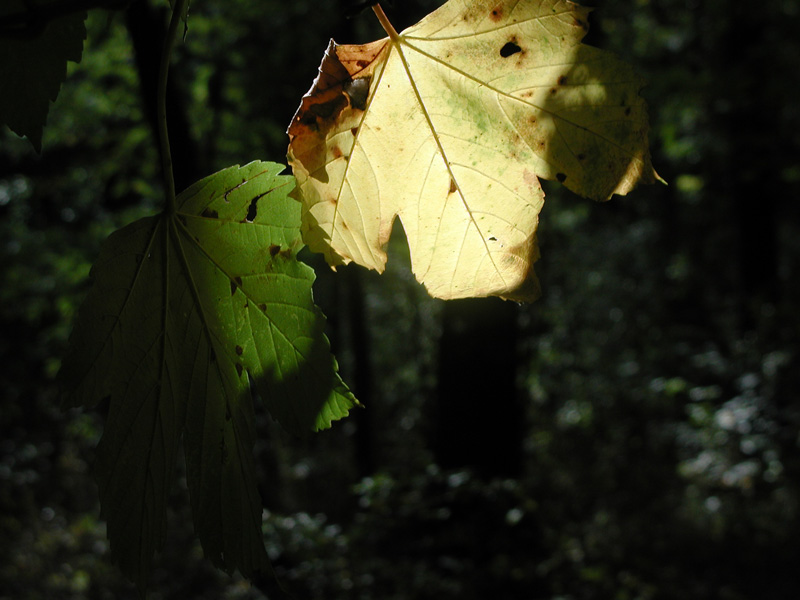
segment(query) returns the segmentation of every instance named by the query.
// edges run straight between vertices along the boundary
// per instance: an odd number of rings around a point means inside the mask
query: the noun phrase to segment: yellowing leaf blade
[[[580,194],[603,201],[615,193],[626,193],[638,182],[655,180],[647,149],[646,112],[638,93],[641,83],[632,70],[607,53],[581,45],[588,9],[551,0],[525,2],[452,0],[395,39],[380,41],[381,51],[357,71],[345,59],[353,47],[330,45],[317,79],[290,126],[289,161],[298,180],[296,195],[304,204],[304,236],[311,249],[323,252],[331,265],[352,261],[382,271],[386,259],[384,251],[394,217],[401,218],[410,247],[413,272],[432,295],[444,298],[494,295],[527,301],[539,294],[533,266],[537,256],[535,233],[544,198],[538,179],[557,179]],[[323,119],[311,118],[306,107],[323,92],[332,112]],[[354,100],[351,88],[369,84],[366,101]]]

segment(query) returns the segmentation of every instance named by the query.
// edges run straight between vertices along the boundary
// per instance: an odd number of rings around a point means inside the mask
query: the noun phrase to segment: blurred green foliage
[[[370,397],[365,410],[312,440],[294,440],[261,415],[256,451],[262,477],[265,542],[281,583],[298,598],[360,598],[735,599],[796,597],[800,498],[800,395],[800,273],[800,102],[786,74],[800,72],[799,6],[793,0],[766,0],[757,6],[670,0],[620,0],[595,10],[588,42],[616,51],[647,75],[655,164],[669,187],[651,186],[605,204],[592,204],[549,184],[540,229],[542,300],[518,309],[518,388],[526,407],[523,474],[517,479],[478,477],[468,469],[437,468],[431,442],[442,303],[427,298],[397,257],[383,277],[348,267],[333,275],[308,253],[304,257],[319,270],[315,298],[330,318],[330,332],[346,380],[356,376]],[[137,597],[110,562],[90,470],[103,419],[98,414],[60,411],[54,381],[72,317],[87,288],[86,276],[103,238],[113,229],[159,207],[158,153],[139,98],[139,74],[124,13],[91,12],[83,62],[73,67],[48,120],[41,157],[8,131],[0,131],[0,349],[0,426],[0,599]],[[350,22],[342,17],[345,2],[209,0],[192,4],[187,41],[178,51],[173,74],[203,174],[252,159],[283,160],[286,126],[314,76],[328,37],[361,43],[380,35],[368,13]],[[184,482],[174,490],[168,545],[155,562],[151,598],[279,598],[266,582],[249,583],[211,570],[192,537]],[[395,1],[396,26],[409,25],[437,3]]]

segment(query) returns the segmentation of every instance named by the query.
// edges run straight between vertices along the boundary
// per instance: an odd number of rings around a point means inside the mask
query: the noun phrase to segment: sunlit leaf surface
[[[588,8],[557,0],[451,0],[404,33],[361,46],[329,44],[317,77],[289,127],[289,160],[298,182],[297,197],[303,202],[304,239],[311,249],[323,253],[332,266],[352,261],[382,272],[386,261],[385,250],[394,218],[399,216],[408,239],[414,273],[432,295],[443,298],[497,295],[518,300],[534,299],[539,290],[532,266],[538,255],[535,234],[544,199],[539,178],[555,179],[581,195],[600,200],[630,191],[636,183],[656,180],[648,154],[646,108],[638,93],[643,84],[632,69],[608,53],[579,43],[587,31]]]

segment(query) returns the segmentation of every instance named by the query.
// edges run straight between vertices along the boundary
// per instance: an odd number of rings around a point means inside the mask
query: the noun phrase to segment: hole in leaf
[[[567,176],[563,173],[557,173],[556,175],[556,179],[561,183],[562,183],[566,180]]]
[[[257,215],[257,202],[261,196],[254,197],[250,203],[246,217],[246,222],[252,222],[256,219]]]
[[[521,47],[515,43],[511,41],[509,41],[502,47],[500,51],[500,55],[504,58],[508,57],[516,53],[521,52]]]
[[[344,85],[344,91],[350,101],[350,105],[354,108],[360,110],[365,110],[371,77],[364,77],[352,80]]]

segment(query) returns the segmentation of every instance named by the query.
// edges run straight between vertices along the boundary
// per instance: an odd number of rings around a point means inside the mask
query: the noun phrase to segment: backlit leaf
[[[94,285],[79,314],[61,373],[68,406],[92,405],[109,398],[109,413],[97,454],[96,476],[113,552],[126,574],[144,586],[154,550],[164,545],[167,496],[174,476],[179,438],[183,440],[195,527],[207,556],[218,566],[227,570],[239,569],[246,577],[269,568],[261,533],[261,502],[257,489],[252,449],[255,436],[251,382],[273,416],[288,430],[299,434],[324,428],[347,413],[356,401],[340,379],[323,330],[324,318],[312,299],[313,270],[298,261],[300,206],[287,196],[293,185],[292,177],[278,175],[283,166],[257,162],[227,169],[194,184],[177,198],[177,212],[138,220],[109,237],[93,270]]]
[[[535,299],[539,288],[532,266],[538,255],[535,234],[544,198],[539,178],[555,179],[582,196],[600,200],[629,192],[637,182],[653,182],[656,178],[648,155],[646,106],[638,94],[643,82],[632,69],[608,53],[579,43],[587,31],[588,9],[562,0],[451,0],[399,36],[389,26],[390,37],[362,46],[329,44],[317,78],[290,125],[289,161],[299,184],[294,195],[303,202],[303,237],[311,249],[323,253],[332,266],[352,261],[382,272],[386,261],[385,248],[394,218],[399,216],[408,239],[414,273],[434,297],[449,298],[495,295],[518,300]]]

